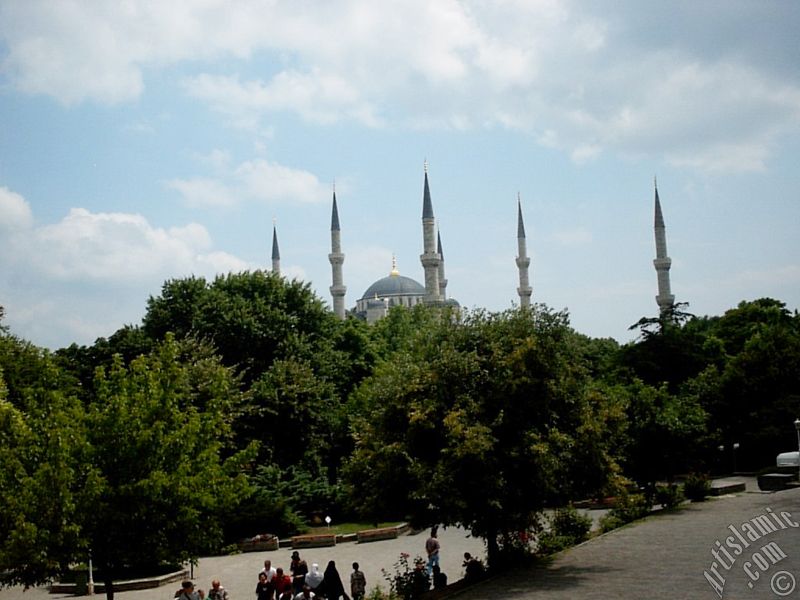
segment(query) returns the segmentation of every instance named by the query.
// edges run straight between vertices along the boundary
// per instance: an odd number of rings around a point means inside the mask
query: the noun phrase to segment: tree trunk
[[[499,552],[499,546],[497,540],[498,532],[491,528],[488,532],[486,540],[487,546],[487,562],[488,568],[493,570],[499,567],[497,563]]]

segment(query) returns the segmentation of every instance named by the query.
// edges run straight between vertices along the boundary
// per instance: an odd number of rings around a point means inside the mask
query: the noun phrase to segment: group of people
[[[364,600],[366,589],[366,578],[356,561],[352,565],[353,570],[350,575],[350,596],[346,591],[340,575],[333,560],[329,561],[324,573],[320,573],[318,563],[313,563],[310,569],[296,549],[291,556],[291,562],[287,573],[282,567],[274,568],[270,560],[264,560],[264,567],[259,573],[255,590],[256,600]],[[440,544],[438,538],[438,527],[433,527],[425,544],[425,548],[428,560],[426,565],[418,564],[422,578],[427,582],[425,575],[431,576],[434,589],[440,589],[447,586],[447,575],[441,572],[439,562]],[[200,589],[195,590],[194,585],[191,581],[183,582],[182,587],[175,595],[176,600],[229,600],[228,593],[222,586],[219,580],[213,580],[207,595]],[[484,577],[485,571],[481,561],[473,557],[467,551],[464,555],[465,580],[476,581]]]
[[[318,563],[312,563],[311,570],[296,549],[292,554],[288,575],[282,568],[273,568],[270,560],[266,560],[258,581],[255,592],[258,600],[310,600],[316,597],[332,600],[351,600],[363,600],[366,589],[366,578],[358,563],[352,563],[353,570],[350,576],[350,597],[346,592],[340,575],[333,560],[329,561],[324,573],[320,573]]]
[[[207,596],[202,589],[195,589],[194,582],[187,580],[182,582],[181,588],[174,595],[175,599],[180,600],[229,600],[228,593],[221,585],[220,580],[213,580]]]
[[[346,592],[334,561],[330,560],[323,574],[319,572],[319,564],[313,563],[310,570],[306,562],[301,558],[299,552],[295,550],[292,554],[288,573],[281,567],[273,568],[270,560],[264,560],[264,567],[259,573],[255,590],[256,600],[323,600],[364,600],[366,588],[366,578],[358,563],[352,563],[353,570],[350,576],[350,596]],[[230,600],[227,592],[221,585],[219,580],[214,580],[207,595],[200,589],[196,589],[191,581],[184,581],[181,588],[175,595],[176,600]]]

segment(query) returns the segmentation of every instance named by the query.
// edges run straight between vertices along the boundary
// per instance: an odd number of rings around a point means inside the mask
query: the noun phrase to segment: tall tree
[[[0,486],[4,491],[0,498],[0,585],[22,584],[26,587],[46,582],[66,571],[70,564],[82,557],[86,546],[82,536],[80,507],[84,504],[89,478],[81,459],[86,449],[80,402],[51,384],[59,380],[55,366],[44,357],[40,373],[41,379],[17,389],[18,396],[13,404],[6,398],[7,390],[0,370]]]
[[[127,367],[117,358],[109,370],[99,369],[96,377],[94,401],[88,406],[87,429],[94,483],[91,498],[86,507],[84,534],[102,572],[109,600],[113,598],[113,578],[121,569],[133,565],[155,565],[166,562],[184,562],[219,544],[221,533],[219,516],[247,492],[247,484],[241,471],[243,464],[254,456],[253,450],[234,453],[226,459],[220,458],[231,436],[231,414],[237,409],[238,391],[229,370],[208,357],[188,364],[180,359],[181,350],[171,336],[149,355],[135,359]]]
[[[501,546],[535,523],[536,513],[550,500],[596,492],[612,476],[614,461],[606,422],[614,412],[604,410],[604,396],[589,391],[587,373],[565,314],[538,307],[534,310],[508,312],[494,315],[480,312],[460,318],[455,315],[432,320],[430,326],[419,330],[406,350],[398,350],[376,368],[375,374],[361,385],[354,403],[364,415],[354,423],[356,448],[347,468],[355,503],[371,517],[410,514],[419,524],[460,524],[486,540],[490,561],[496,560]]]
[[[319,344],[325,344],[328,336],[338,322],[311,290],[309,285],[296,280],[287,280],[274,273],[255,271],[219,276],[211,282],[196,277],[168,281],[164,284],[160,297],[150,297],[143,323],[144,331],[153,339],[162,339],[167,332],[173,332],[179,339],[191,335],[208,340],[213,343],[226,365],[236,368],[248,385],[270,367],[274,359],[293,358],[312,359]]]

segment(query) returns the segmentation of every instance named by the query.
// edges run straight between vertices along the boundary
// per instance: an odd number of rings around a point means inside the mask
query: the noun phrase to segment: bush
[[[703,474],[693,473],[688,476],[684,482],[683,489],[685,496],[690,500],[694,502],[703,502],[710,494],[711,488],[711,484],[708,474]]]
[[[586,540],[591,529],[592,524],[592,520],[589,516],[580,514],[572,504],[557,510],[550,520],[551,530],[557,535],[572,538],[576,544]]]
[[[537,544],[537,555],[544,556],[559,552],[574,545],[573,538],[566,536],[562,536],[556,535],[551,532],[544,532],[538,537]]]
[[[365,600],[391,600],[390,594],[385,592],[380,586],[377,586],[372,588],[370,592],[366,595]]]
[[[628,523],[645,517],[650,511],[652,507],[651,503],[644,494],[637,493],[633,494],[624,493],[619,497],[616,505],[609,513],[602,518],[600,523],[601,531],[606,532]]]
[[[390,574],[383,568],[382,573],[390,588],[389,596],[403,600],[417,600],[430,589],[430,578],[425,569],[425,560],[419,556],[415,557],[413,569],[409,563],[410,554],[401,552],[399,559],[394,565],[394,574]]]
[[[542,555],[549,555],[580,543],[586,540],[591,529],[592,521],[590,517],[580,514],[574,506],[570,505],[556,510],[549,520],[550,527],[548,531],[541,532],[537,540],[537,554]]]
[[[670,485],[656,487],[655,495],[656,503],[661,504],[664,509],[669,510],[677,507],[683,502],[684,498],[682,490],[675,484],[668,484]]]
[[[527,564],[532,556],[531,545],[531,536],[528,531],[522,531],[520,532],[507,532],[498,537],[498,550],[496,560],[488,565],[490,569],[495,569],[499,564],[504,569],[508,569],[514,567]],[[538,530],[538,523],[536,526]]]

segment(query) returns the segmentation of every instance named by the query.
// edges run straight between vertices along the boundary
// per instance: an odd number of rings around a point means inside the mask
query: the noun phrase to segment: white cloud
[[[138,321],[141,317],[147,294],[157,292],[164,280],[193,274],[210,278],[217,274],[254,268],[234,255],[214,249],[213,241],[204,226],[194,223],[168,228],[155,227],[142,215],[128,213],[92,212],[83,208],[74,208],[59,222],[39,226],[35,225],[28,205],[23,196],[0,187],[0,224],[13,225],[13,232],[0,238],[0,287],[4,292],[2,300],[12,329],[51,347],[64,344],[66,339],[90,344],[99,335],[109,335],[124,323]]]
[[[291,112],[314,124],[350,120],[369,127],[395,127],[467,129],[500,126],[531,133],[541,143],[563,149],[580,163],[606,152],[663,157],[674,165],[703,170],[763,169],[775,144],[800,123],[800,84],[796,71],[774,66],[790,62],[771,39],[793,29],[781,21],[783,9],[774,8],[758,33],[749,28],[750,10],[705,11],[688,5],[676,7],[654,31],[652,6],[633,3],[600,14],[591,2],[550,0],[497,2],[397,0],[373,4],[352,0],[329,5],[276,2],[206,0],[200,3],[33,1],[0,4],[0,34],[7,48],[2,67],[11,85],[27,93],[48,94],[67,104],[88,100],[110,103],[134,100],[144,92],[145,70],[181,64],[185,91],[226,115],[236,126],[252,130],[270,129],[265,121],[275,112]],[[258,76],[211,72],[231,62]],[[198,182],[198,202],[209,203],[205,188]],[[743,44],[720,27],[747,34]]]
[[[235,192],[218,180],[207,178],[195,178],[191,179],[174,179],[166,182],[167,187],[178,191],[188,205],[196,207],[229,207],[236,203]]]
[[[207,102],[216,109],[226,114],[237,127],[252,130],[259,128],[262,114],[272,111],[296,112],[307,121],[318,123],[332,123],[341,119],[351,119],[369,126],[378,126],[380,122],[369,103],[364,101],[355,87],[341,76],[314,69],[306,73],[291,70],[278,73],[269,82],[253,81],[242,82],[238,76],[218,76],[203,74],[188,78],[183,83],[188,93]]]
[[[292,168],[262,159],[246,161],[234,167],[227,165],[227,155],[212,154],[219,178],[174,179],[167,182],[167,187],[180,193],[187,205],[203,207],[227,207],[245,201],[252,201],[272,203],[285,202],[315,203],[327,200],[330,195],[330,187],[321,183],[316,175],[304,170]]]
[[[167,229],[152,227],[142,215],[122,213],[94,213],[81,208],[73,208],[60,222],[35,229],[31,237],[31,259],[39,272],[63,280],[90,280],[111,281],[131,285],[193,273],[215,275],[214,266],[219,265],[241,269],[246,268],[246,263],[230,256],[224,261],[218,252],[211,257],[208,252],[211,242],[208,232],[203,226],[196,224]]]
[[[330,192],[328,187],[322,185],[316,176],[304,170],[294,169],[264,160],[259,159],[242,163],[235,171],[234,176],[241,181],[247,194],[253,198],[260,198],[270,201],[320,202],[328,199]]]
[[[5,187],[0,187],[0,230],[5,230],[13,232],[28,228],[32,225],[33,220],[30,208],[28,204],[22,196],[12,191]]]

